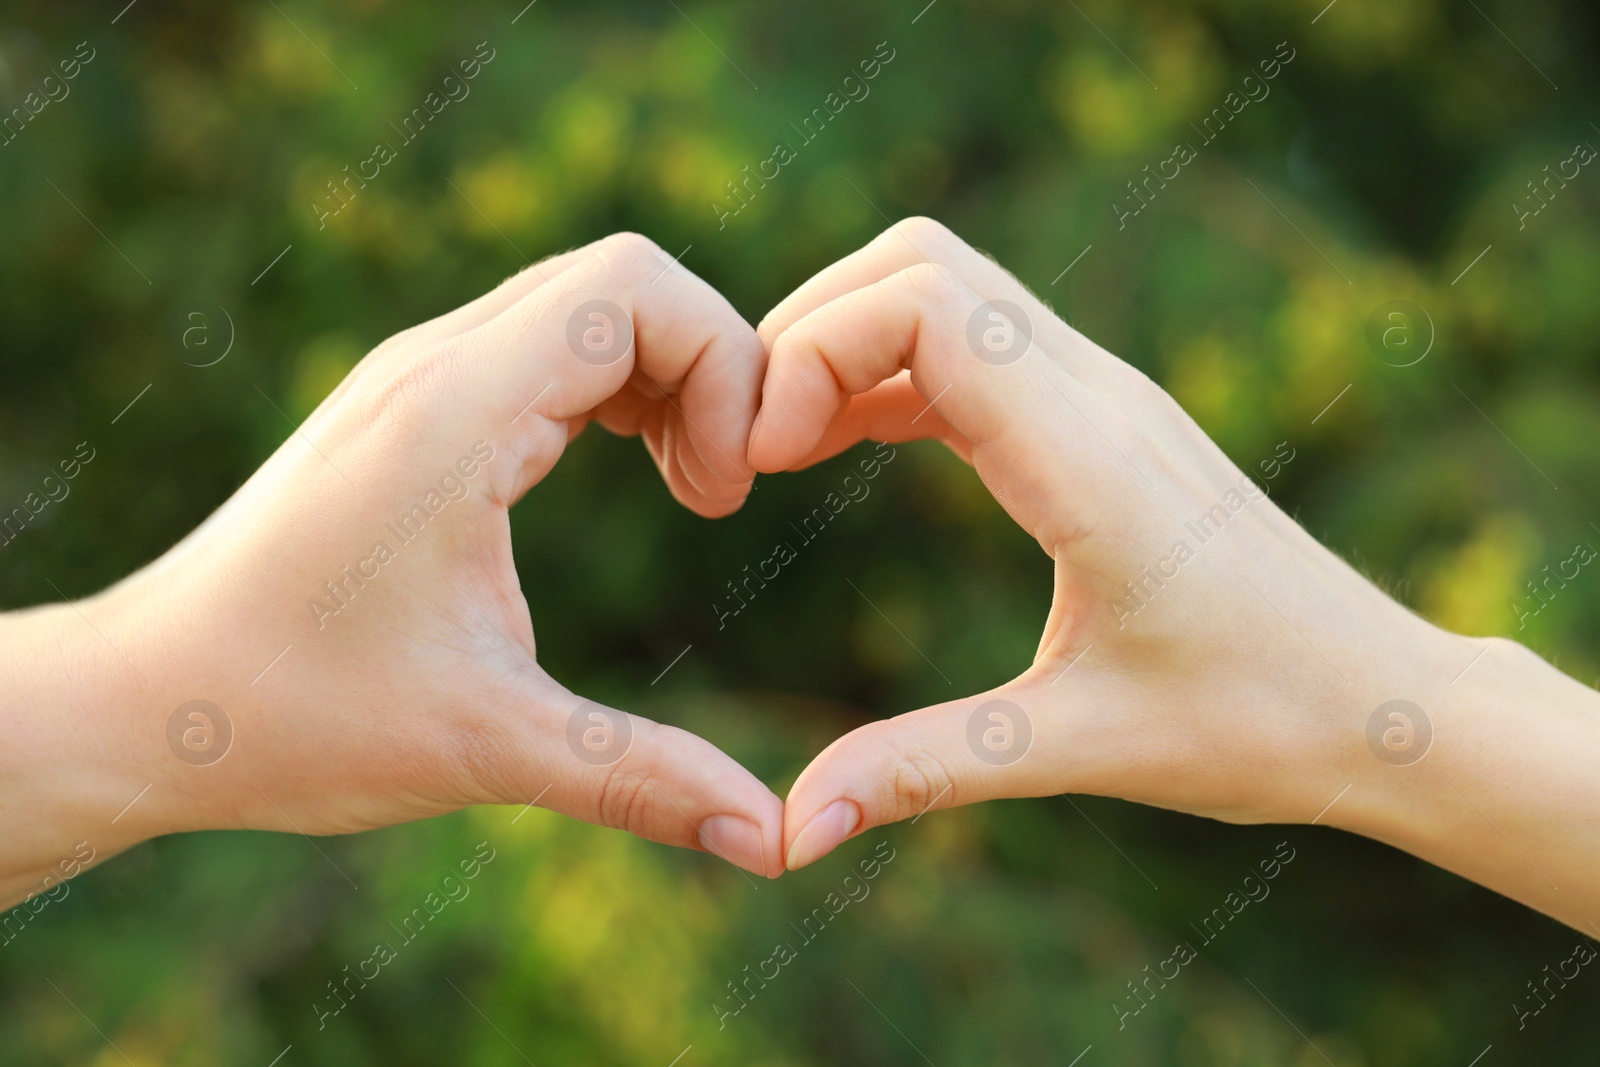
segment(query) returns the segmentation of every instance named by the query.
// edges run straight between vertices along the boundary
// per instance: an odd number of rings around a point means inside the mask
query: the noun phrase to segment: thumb
[[[690,732],[582,698],[541,672],[532,689],[512,699],[503,718],[511,727],[489,733],[495,743],[474,742],[478,772],[473,777],[485,794],[472,798],[476,802],[536,804],[585,821],[625,831],[649,840],[708,852],[755,874],[772,878],[782,873],[782,803],[774,793],[739,763],[711,743]]]
[[[1043,713],[1039,687],[1018,681],[981,695],[924,708],[862,726],[835,741],[804,770],[789,793],[785,808],[785,862],[789,870],[807,866],[859,832],[934,810],[1004,797],[1039,796],[1061,792],[1049,768],[1071,746],[1054,717]]]

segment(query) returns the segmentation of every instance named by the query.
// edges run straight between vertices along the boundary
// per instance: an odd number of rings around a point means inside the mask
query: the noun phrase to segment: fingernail
[[[753,465],[750,460],[765,414],[765,409],[760,409],[757,413],[752,423],[747,444],[747,464]]]
[[[742,817],[730,815],[714,815],[704,820],[699,827],[699,840],[708,851],[737,866],[765,877],[765,861],[761,830],[752,822]]]
[[[792,870],[808,865],[830,852],[850,836],[861,823],[862,817],[859,807],[852,801],[842,799],[833,802],[812,818],[796,837],[787,857],[786,866]]]

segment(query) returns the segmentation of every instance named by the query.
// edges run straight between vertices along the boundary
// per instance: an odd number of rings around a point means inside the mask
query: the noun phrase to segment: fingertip
[[[790,871],[802,868],[824,857],[863,827],[864,820],[861,807],[853,800],[841,798],[830,803],[810,818],[795,836],[786,853],[784,864]]]
[[[728,762],[724,783],[714,791],[724,798],[720,804],[707,796],[702,809],[714,812],[697,826],[696,840],[704,850],[760,877],[771,879],[783,874],[784,805],[782,801],[767,785],[736,761],[722,754]]]
[[[748,492],[732,500],[718,500],[706,497],[691,501],[679,501],[703,518],[714,520],[728,517],[740,511],[748,499]]]
[[[779,797],[763,784],[764,795],[757,804],[761,844],[761,870],[752,872],[769,879],[776,879],[785,872],[783,847],[784,827],[784,805]]]
[[[746,463],[753,469],[761,471],[754,460],[758,452],[758,444],[765,413],[765,408],[763,404],[758,409],[752,422],[746,444]]]
[[[667,489],[676,501],[700,517],[713,520],[728,517],[741,510],[754,487],[754,478],[738,483],[730,483],[713,478],[696,480],[690,477],[679,462],[663,465],[663,474]]]
[[[778,448],[776,438],[770,432],[766,432],[765,408],[762,408],[753,427],[747,451],[747,462],[758,473],[774,474],[788,469],[781,452]]]
[[[698,829],[697,839],[703,849],[746,871],[768,878],[771,866],[762,828],[754,821],[738,815],[718,814],[703,820]]]
[[[644,839],[702,851],[764,878],[782,872],[783,803],[772,789],[712,742],[689,731],[582,700],[564,724],[564,742],[574,757],[571,781],[546,805],[598,824],[628,831]]]
[[[787,411],[765,402],[752,428],[746,460],[757,473],[773,474],[798,469],[820,442],[842,404],[836,397],[831,410],[808,417],[794,415],[795,397],[779,393],[778,399],[789,404]]]

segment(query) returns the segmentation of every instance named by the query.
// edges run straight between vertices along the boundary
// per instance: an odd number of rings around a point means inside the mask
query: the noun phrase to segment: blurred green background
[[[1535,202],[1528,185],[1600,137],[1594,70],[1600,23],[1592,3],[1412,0],[1124,0],[763,4],[710,2],[393,4],[379,0],[66,4],[12,0],[0,15],[0,93],[9,114],[85,41],[95,57],[0,149],[0,497],[8,508],[85,439],[97,458],[0,558],[5,606],[90,593],[153,558],[204,518],[277,446],[300,420],[364,352],[395,331],[466,301],[539,256],[627,227],[647,233],[755,319],[799,282],[905,214],[933,214],[1007,265],[1087,335],[1152,374],[1247,470],[1285,440],[1297,451],[1273,491],[1311,530],[1416,609],[1457,630],[1515,635],[1587,683],[1600,674],[1600,575],[1587,571],[1519,629],[1526,582],[1600,538],[1600,196],[1595,166]],[[320,845],[362,887],[357,893],[299,836],[220,833],[154,841],[89,874],[0,950],[0,1062],[11,1064],[621,1064],[1070,1064],[1219,1065],[1457,1065],[1593,1062],[1593,976],[1517,1028],[1526,982],[1570,955],[1576,934],[1374,842],[1318,828],[1235,828],[1096,798],[1047,798],[943,813],[863,837],[810,869],[758,887],[721,863],[535,812],[491,808]],[[1029,662],[1049,602],[1049,563],[960,464],[934,446],[905,446],[858,504],[721,633],[711,606],[729,579],[835,485],[849,459],[766,481],[738,517],[710,524],[673,505],[639,445],[590,431],[512,519],[545,664],[576,691],[705,733],[783,792],[812,754],[855,723],[1002,682]],[[321,1030],[313,1004],[482,840],[496,851],[472,888]],[[1113,1003],[1285,839],[1297,857],[1255,903],[1120,1032]],[[482,41],[496,58],[325,230],[311,206],[340,168],[362,161]],[[723,1029],[712,1007],[883,840],[896,854],[854,904]],[[723,229],[712,205],[883,43],[893,61]],[[1113,206],[1279,47],[1295,58],[1125,229]],[[1419,305],[1389,350],[1367,341],[1368,318],[1392,299]],[[884,608],[937,672],[850,587],[847,577]],[[694,650],[655,688],[649,682],[690,642]]]

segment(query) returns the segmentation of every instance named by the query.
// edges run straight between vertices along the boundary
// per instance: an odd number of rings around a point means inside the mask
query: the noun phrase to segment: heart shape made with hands
[[[323,689],[349,690],[351,677],[383,678],[382,690],[348,697],[373,715],[317,740],[319,762],[334,748],[359,785],[339,804],[274,795],[258,822],[344,830],[472,803],[529,803],[671,844],[703,849],[766,877],[811,862],[854,832],[935,806],[978,798],[975,772],[1003,769],[994,746],[1027,752],[1034,729],[1017,702],[986,705],[968,771],[941,780],[934,767],[956,766],[945,754],[908,754],[888,768],[852,768],[838,757],[863,745],[859,730],[828,750],[797,784],[788,808],[747,770],[703,738],[583,698],[557,683],[538,662],[526,586],[511,561],[508,510],[545,476],[588,421],[643,440],[674,498],[703,517],[724,517],[741,507],[759,471],[797,470],[867,438],[893,443],[934,436],[970,460],[984,428],[958,433],[942,410],[977,391],[923,356],[941,385],[914,381],[902,299],[878,303],[871,286],[909,267],[898,238],[879,241],[804,285],[755,330],[719,294],[642,237],[621,234],[543,261],[473,303],[399,335],[374,352],[306,423],[306,436],[327,445],[357,428],[369,437],[373,409],[407,451],[375,514],[395,540],[405,540],[405,514],[427,522],[427,537],[410,541],[393,564],[376,561],[285,544],[278,566],[342,577],[313,582],[329,595],[308,613],[318,634],[285,637],[324,662]],[[415,711],[414,728],[438,754],[437,783],[412,805],[392,802],[397,774],[371,775],[365,753],[395,746],[396,727],[377,729],[397,706]],[[1031,326],[1017,334],[1002,316],[1001,345],[937,355],[966,364],[962,374],[999,371],[1030,344]],[[801,312],[809,323],[846,329],[849,347],[805,356]],[[331,446],[327,454],[298,452],[299,462],[336,491],[346,458]],[[861,780],[809,813],[794,800],[859,773]],[[273,721],[277,752],[312,759],[302,738]],[[963,318],[983,303],[964,291],[932,294]],[[430,472],[443,470],[457,487],[471,475],[476,491],[461,502]],[[343,544],[370,544],[374,522],[365,518],[342,537]],[[304,503],[284,520],[311,529],[326,524]],[[414,765],[416,740],[406,737],[398,763]],[[965,751],[970,724],[963,717],[952,738]],[[416,505],[433,499],[442,510],[431,520]],[[288,662],[271,676],[281,686],[296,667]],[[303,472],[287,481],[307,500]],[[989,774],[987,789],[1012,788]],[[351,608],[335,610],[342,589]]]
[[[998,503],[1056,564],[1052,605],[1031,667],[995,689],[868,723],[833,741],[798,777],[784,802],[783,859],[789,870],[807,865],[864,830],[936,809],[998,798],[1090,792],[1233,821],[1281,820],[1308,791],[1333,796],[1343,785],[1332,766],[1263,758],[1241,739],[1237,709],[1260,702],[1259,663],[1303,663],[1307,640],[1328,654],[1356,656],[1371,631],[1343,620],[1389,621],[1412,630],[1425,626],[1386,599],[1276,507],[1159,385],[1072,329],[1003,268],[930,219],[905,220],[807,281],[766,316],[757,331],[769,359],[745,457],[759,473],[799,470],[866,440],[896,444],[917,439],[941,440],[972,467]],[[1291,739],[1261,751],[1336,747],[1345,731],[1337,698],[1322,714],[1267,724]],[[1182,572],[1199,552],[1208,559],[1206,577]],[[1449,648],[1431,640],[1425,646],[1448,662]],[[1274,459],[1260,465],[1264,482],[1277,475]],[[1287,628],[1280,602],[1298,615]]]
[[[888,444],[926,438],[941,440],[968,462],[997,436],[993,406],[1009,402],[986,376],[1021,360],[1033,343],[1032,316],[1013,299],[980,299],[953,270],[924,258],[900,228],[813,278],[768,315],[759,329],[760,401],[743,443],[704,432],[687,401],[682,409],[639,374],[652,363],[643,343],[630,384],[596,410],[595,419],[619,434],[641,432],[678,499],[702,514],[714,514],[703,497],[706,473],[726,481],[809,467],[867,438]],[[698,845],[766,875],[807,865],[869,827],[983,797],[1058,792],[1057,784],[1010,773],[1034,745],[1034,723],[1021,704],[999,691],[864,726],[830,745],[797,781],[784,810],[781,851],[774,857],[768,825],[754,835],[718,821],[699,834]],[[584,701],[568,719],[568,745],[579,761],[618,767],[630,754],[637,717]],[[574,354],[592,364],[634,328],[621,307],[591,300],[573,310],[567,334]],[[940,343],[918,357],[916,321],[931,299],[943,317],[959,317],[958,346]],[[935,225],[914,221],[910,227],[946,246],[940,250],[994,275],[1008,296],[1019,286],[995,266]],[[671,414],[684,417],[678,435],[659,433],[651,418]],[[969,404],[949,395],[958,384],[965,385]],[[716,399],[737,404],[739,393],[724,391]],[[996,495],[1006,504],[1005,482]],[[759,850],[761,863],[747,862]]]
[[[1237,720],[1193,713],[1197,693],[1225,707],[1250,703],[1251,663],[1220,655],[1214,620],[1224,617],[1262,662],[1303,660],[1305,639],[1331,655],[1351,652],[1367,635],[1323,620],[1372,617],[1372,589],[1276,508],[1157,385],[1065,324],[1010,274],[933,221],[907,220],[805,282],[753,329],[721,295],[641,236],[620,234],[538,263],[472,303],[403,333],[373,351],[235,496],[166,558],[124,586],[209,630],[176,641],[172,708],[196,696],[194,678],[210,679],[205,696],[239,713],[232,780],[184,781],[178,814],[150,809],[155,832],[221,826],[345,833],[486,803],[534,804],[661,842],[705,850],[769,878],[814,861],[854,834],[930,810],[994,798],[1090,792],[1242,821],[1282,816],[1282,800],[1335,781],[1290,760],[1197,763],[1193,753],[1238,751]],[[798,776],[785,801],[708,740],[581,698],[540,666],[525,586],[512,563],[509,511],[552,467],[589,421],[644,440],[673,497],[706,518],[737,511],[760,474],[799,470],[864,441],[940,440],[971,465],[995,499],[1055,562],[1054,600],[1032,666],[1015,680],[986,692],[866,724],[834,741]],[[1213,574],[1254,573],[1250,596],[1172,570],[1173,535],[1190,515],[1228,530],[1201,542]],[[266,663],[291,643],[296,652],[256,682],[219,675],[208,632],[256,634],[250,653]],[[407,514],[428,529],[388,563],[364,552]],[[341,603],[268,626],[315,588]],[[220,601],[206,590],[249,587],[259,595]],[[1306,592],[1307,560],[1333,592]],[[1286,631],[1277,604],[1290,605],[1300,622]],[[473,486],[457,494],[471,450]]]

